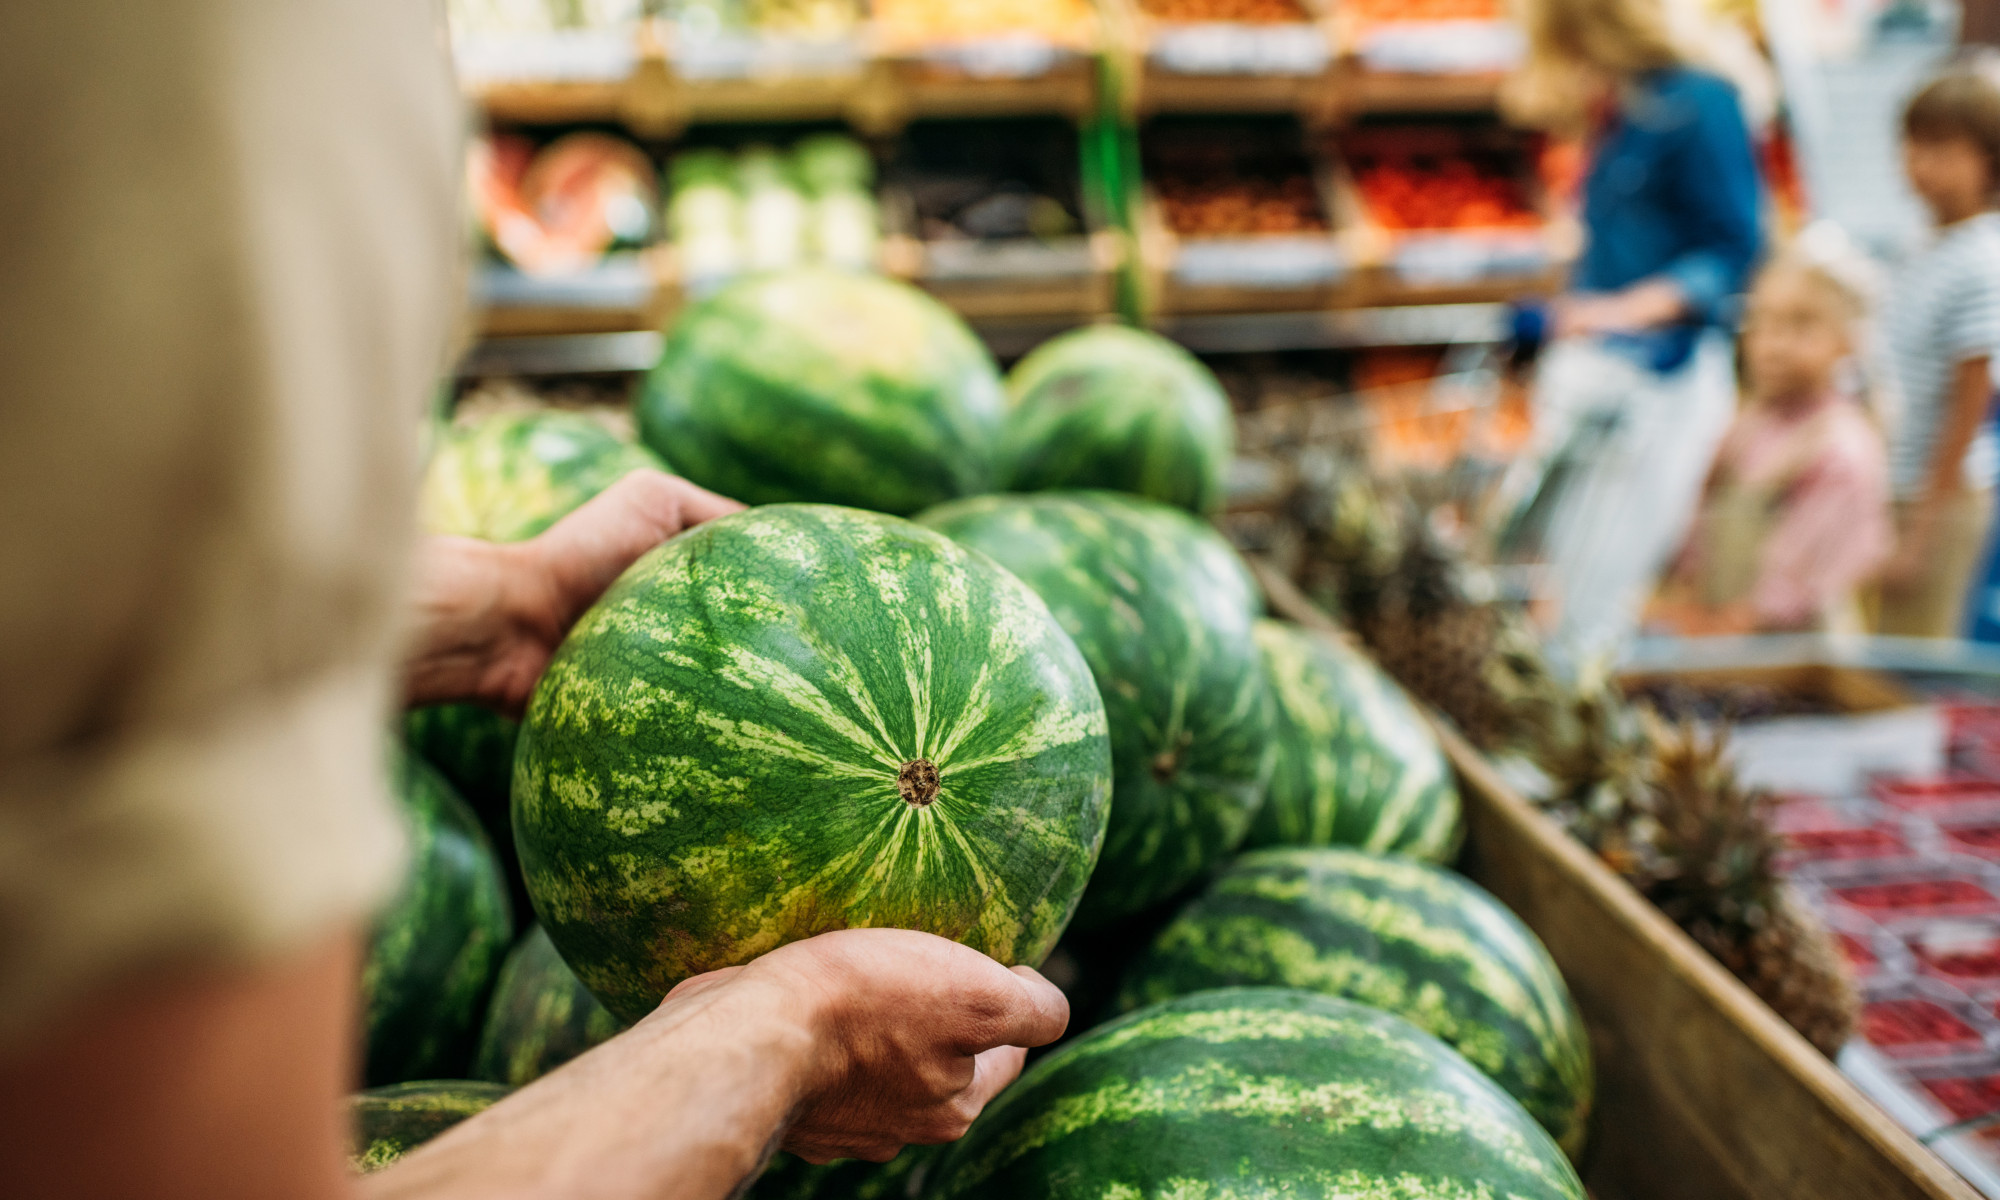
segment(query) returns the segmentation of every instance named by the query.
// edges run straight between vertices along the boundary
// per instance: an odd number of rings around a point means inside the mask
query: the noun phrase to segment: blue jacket
[[[1686,296],[1692,316],[1687,324],[1663,333],[1618,339],[1659,372],[1673,370],[1686,361],[1701,330],[1733,322],[1733,301],[1743,290],[1761,249],[1762,184],[1757,160],[1733,87],[1718,77],[1690,69],[1670,69],[1643,76],[1597,143],[1582,190],[1586,243],[1571,283],[1579,291],[1613,291],[1656,276],[1673,279]]]

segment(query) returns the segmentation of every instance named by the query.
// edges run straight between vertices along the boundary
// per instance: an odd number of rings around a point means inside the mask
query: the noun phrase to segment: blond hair
[[[1674,29],[1674,22],[1663,0],[1514,0],[1516,12],[1528,40],[1524,64],[1506,81],[1501,100],[1507,115],[1520,124],[1568,130],[1581,126],[1588,118],[1589,76],[1596,75],[1622,81],[1653,71],[1687,64],[1689,57]]]
[[[1845,373],[1847,389],[1882,428],[1893,427],[1901,406],[1886,365],[1886,351],[1874,319],[1875,308],[1885,288],[1882,266],[1835,223],[1821,218],[1799,232],[1761,267],[1751,289],[1773,275],[1793,274],[1830,300],[1846,327],[1852,358]]]

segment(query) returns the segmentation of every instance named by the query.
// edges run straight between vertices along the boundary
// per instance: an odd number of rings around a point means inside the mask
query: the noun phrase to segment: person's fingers
[[[1018,1077],[1025,1063],[1026,1049],[1010,1045],[995,1047],[976,1056],[974,1062],[974,1077],[959,1099],[969,1107],[969,1116],[976,1116],[989,1101]]]
[[[682,528],[688,528],[744,509],[745,505],[738,501],[715,493],[683,479],[675,478],[680,494]]]
[[[1069,1004],[1063,993],[1031,967],[1015,966],[1007,971],[1004,982],[997,985],[996,992],[970,1040],[960,1043],[964,1052],[977,1054],[996,1046],[1027,1047],[1045,1045],[1061,1037],[1068,1024]]]

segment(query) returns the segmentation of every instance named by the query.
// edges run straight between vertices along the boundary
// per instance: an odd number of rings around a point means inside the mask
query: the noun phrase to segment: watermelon
[[[1166,1001],[1099,1027],[1040,1061],[995,1100],[931,1172],[925,1200],[1276,1200],[1295,1197],[1389,1200],[1585,1200],[1582,1185],[1561,1150],[1519,1105],[1451,1049],[1396,1015],[1294,988],[1242,988],[1209,991]]]
[[[1116,800],[1102,858],[1077,921],[1081,929],[1104,927],[1173,895],[1229,855],[1242,839],[1261,798],[1270,716],[1252,633],[1256,592],[1234,551],[1212,528],[1177,510],[1137,498],[1102,492],[977,497],[928,512],[922,522],[999,561],[1039,592],[1089,661],[1105,701],[1112,741]]]
[[[762,1176],[744,1194],[743,1200],[917,1200],[930,1165],[939,1153],[939,1146],[909,1146],[887,1163],[880,1164],[857,1160],[843,1160],[816,1166],[788,1154],[778,1153]]]
[[[495,1103],[509,1093],[509,1088],[491,1083],[459,1080],[437,1080],[402,1083],[361,1092],[349,1098],[350,1121],[354,1129],[354,1149],[349,1161],[352,1167],[362,1173],[371,1173],[389,1165],[408,1152]]]
[[[420,521],[425,531],[502,542],[522,541],[535,536],[634,469],[666,470],[666,464],[650,451],[618,433],[603,418],[579,411],[536,408],[494,412],[459,420],[443,428],[429,462],[420,496]],[[504,815],[518,723],[476,704],[447,704],[413,709],[406,718],[405,737],[410,747],[437,767],[482,814]],[[504,822],[496,822],[495,835],[505,841]]]
[[[410,826],[411,860],[403,886],[389,908],[378,917],[363,972],[367,1041],[365,1080],[371,1086],[464,1073],[491,986],[513,934],[506,880],[479,820],[439,774],[415,756],[402,755],[396,767],[397,786]]]
[[[1011,575],[935,533],[894,517],[826,505],[754,508],[701,526],[644,556],[572,630],[537,687],[522,731],[513,792],[514,827],[528,891],[555,947],[607,1009],[629,1022],[643,1016],[680,979],[746,961],[788,941],[847,927],[912,927],[962,941],[1007,964],[1040,962],[1069,919],[1098,854],[1111,788],[1105,714],[1087,665],[1040,600]]]
[[[1581,1148],[1593,1090],[1589,1045],[1583,1023],[1552,960],[1531,931],[1493,897],[1459,875],[1427,864],[1339,847],[1259,850],[1239,858],[1166,928],[1128,975],[1119,1001],[1124,1010],[1209,988],[1238,985],[1272,985],[1320,991],[1395,1013],[1450,1044],[1521,1103],[1573,1157]]]
[[[902,515],[951,498],[992,490],[1005,399],[997,368],[984,346],[954,314],[915,288],[875,276],[812,269],[746,277],[689,308],[671,330],[663,355],[645,382],[639,406],[641,435],[687,477],[707,488],[752,504],[801,501],[850,505]]]
[[[579,982],[539,925],[533,926],[508,957],[498,977],[473,1062],[473,1077],[520,1087],[615,1035],[624,1027]]]
[[[1267,801],[1251,826],[1246,846],[1343,844],[1437,861],[1453,858],[1460,842],[1460,803],[1450,767],[1428,721],[1398,685],[1361,652],[1333,638],[1274,621],[1259,621],[1255,633],[1274,703],[1274,762]]]
[[[492,412],[453,422],[442,431],[427,468],[419,499],[420,525],[429,533],[458,535],[499,542],[523,541],[536,535],[635,469],[668,470],[662,458],[617,432],[609,419],[581,411],[544,408]]]
[[[1099,325],[1076,330],[1044,343],[1018,363],[1007,379],[1010,403],[1001,452],[1003,483],[1012,490],[1103,489],[1133,493],[1201,514],[1220,506],[1227,470],[1234,453],[1234,422],[1227,396],[1209,369],[1187,351],[1157,334],[1119,325]]]

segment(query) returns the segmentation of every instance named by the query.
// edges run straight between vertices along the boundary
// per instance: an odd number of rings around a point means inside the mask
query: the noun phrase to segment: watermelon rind
[[[526,1084],[616,1035],[626,1026],[601,1005],[564,962],[541,927],[534,924],[509,955],[498,976],[473,1061],[471,1076],[517,1087]]]
[[[1523,1104],[1573,1158],[1582,1149],[1594,1088],[1586,1028],[1556,966],[1534,934],[1491,895],[1456,873],[1415,861],[1337,847],[1258,850],[1240,857],[1170,923],[1128,975],[1119,1000],[1123,1011],[1200,990],[1228,986],[1282,986],[1324,992],[1395,1013],[1446,1042]]]
[[[1184,348],[1154,333],[1121,325],[1098,325],[1072,331],[1042,344],[1020,361],[1006,378],[1010,401],[1001,454],[1004,485],[1010,490],[1103,489],[1133,493],[1198,513],[1214,511],[1222,501],[1227,471],[1234,454],[1234,423],[1227,396],[1211,371]]]
[[[1264,793],[1270,726],[1268,699],[1252,633],[1257,593],[1238,556],[1213,528],[1180,511],[1142,498],[1099,491],[977,497],[932,509],[919,520],[1001,563],[1041,595],[1088,661],[1105,701],[1112,741],[1116,796],[1105,848],[1076,924],[1086,930],[1116,923],[1172,896],[1228,857],[1244,837]]]
[[[513,794],[513,824],[528,891],[549,936],[581,980],[622,1020],[638,1020],[679,980],[751,959],[786,942],[845,927],[910,927],[959,940],[1005,963],[1039,963],[1067,923],[1098,856],[1111,790],[1111,755],[1103,705],[1086,663],[1039,598],[1007,572],[936,533],[898,518],[828,505],[753,508],[703,525],[642,557],[575,626],[537,687],[521,735]]]
[[[926,1184],[924,1200],[1183,1200],[1281,1200],[1328,1197],[1354,1200],[1584,1200],[1584,1188],[1563,1152],[1518,1104],[1449,1047],[1395,1015],[1314,993],[1284,988],[1239,988],[1203,992],[1155,1005],[1099,1027],[1040,1061],[994,1101],[937,1165]]]
[[[1259,620],[1254,632],[1273,701],[1272,768],[1266,801],[1252,823],[1245,846],[1342,844],[1442,862],[1455,856],[1461,839],[1461,804],[1451,768],[1430,723],[1397,683],[1360,651],[1334,637],[1273,620]]]
[[[366,1018],[365,1082],[373,1086],[418,1079],[463,1076],[471,1054],[493,981],[513,936],[506,880],[488,838],[474,813],[437,772],[414,755],[401,754],[392,768],[410,832],[410,860],[402,888],[376,921],[362,979]]]
[[[839,1160],[823,1165],[814,1165],[780,1152],[756,1182],[745,1192],[742,1200],[919,1200],[923,1183],[940,1150],[938,1146],[907,1146],[887,1164],[855,1160]]]
[[[660,361],[646,379],[639,403],[641,437],[693,482],[748,503],[825,502],[905,515],[942,501],[993,489],[1005,398],[997,366],[980,340],[948,309],[913,287],[883,278],[816,268],[747,277],[692,305],[674,322]]]
[[[359,1092],[349,1098],[349,1116],[354,1138],[350,1166],[359,1173],[368,1174],[388,1166],[413,1149],[484,1110],[510,1093],[508,1088],[487,1082],[462,1080],[429,1080],[407,1082]]]

